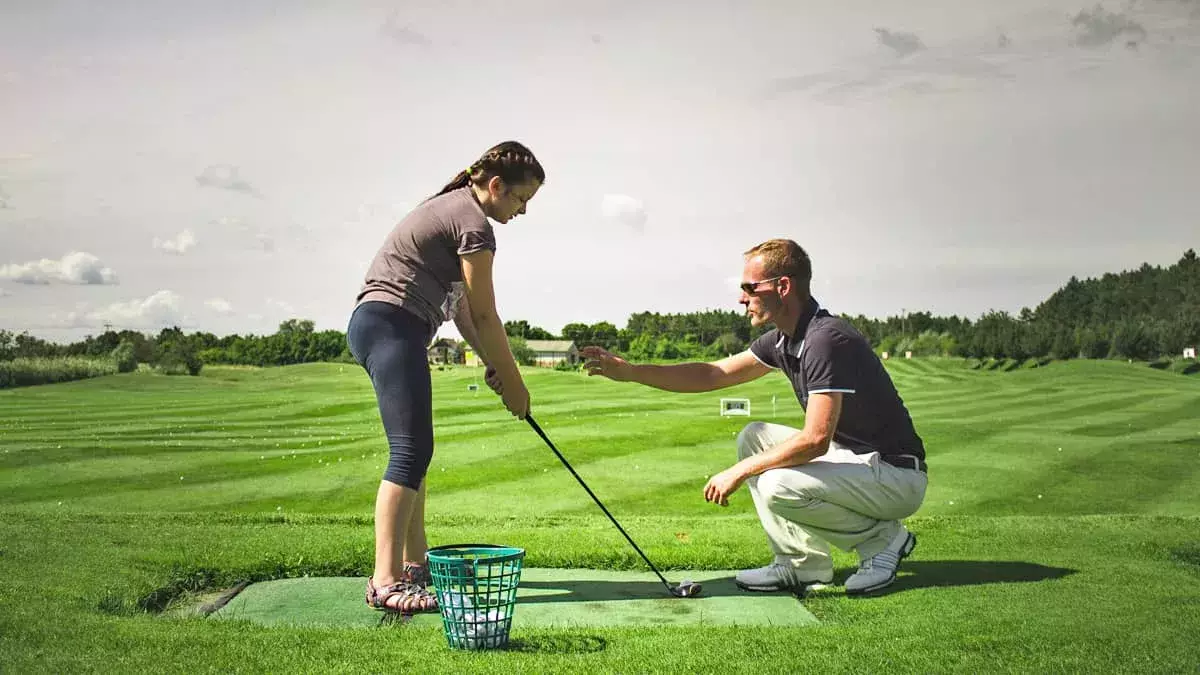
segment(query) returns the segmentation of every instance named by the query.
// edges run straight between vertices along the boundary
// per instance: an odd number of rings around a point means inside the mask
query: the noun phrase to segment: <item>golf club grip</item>
[[[670,590],[670,585],[656,567],[638,546],[577,473],[561,453],[557,449],[533,418],[527,414],[526,419],[532,427],[550,448],[604,513],[649,566]]]

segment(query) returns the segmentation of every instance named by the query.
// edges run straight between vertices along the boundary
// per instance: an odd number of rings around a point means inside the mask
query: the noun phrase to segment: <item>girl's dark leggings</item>
[[[417,490],[426,474],[433,455],[432,387],[426,347],[433,332],[430,325],[408,311],[390,303],[370,301],[361,304],[352,312],[347,331],[347,340],[351,354],[369,375],[375,391],[383,426],[390,448],[388,465],[382,479]]]

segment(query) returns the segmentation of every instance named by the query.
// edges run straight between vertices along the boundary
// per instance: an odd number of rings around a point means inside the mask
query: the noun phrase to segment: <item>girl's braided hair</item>
[[[545,173],[543,168],[529,149],[517,141],[505,141],[491,148],[466,169],[460,172],[434,196],[440,195],[470,185],[484,185],[493,177],[497,176],[508,185],[515,185],[536,179],[540,183],[545,182]]]

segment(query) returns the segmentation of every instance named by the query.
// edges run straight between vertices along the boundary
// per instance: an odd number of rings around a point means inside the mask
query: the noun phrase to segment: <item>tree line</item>
[[[1016,316],[1004,311],[988,311],[977,319],[917,312],[877,320],[860,315],[845,316],[879,352],[982,358],[1123,358],[1143,360],[1180,356],[1184,348],[1200,345],[1200,261],[1190,248],[1177,263],[1166,267],[1144,264],[1137,269],[1083,280],[1074,277],[1034,309],[1023,308]],[[131,330],[107,331],[71,344],[56,344],[22,333],[0,330],[0,361],[36,357],[111,357],[119,348],[138,363],[197,373],[204,363],[267,366],[322,361],[352,361],[343,331],[316,331],[311,320],[288,319],[271,335],[230,335],[221,337],[205,332],[184,333],[177,327],[167,328],[152,336]],[[752,327],[743,311],[710,310],[670,314],[643,312],[632,314],[623,329],[607,321],[568,324],[557,334],[523,320],[507,321],[504,328],[516,346],[531,340],[569,339],[579,346],[599,345],[634,360],[712,359],[739,352],[768,329]]]

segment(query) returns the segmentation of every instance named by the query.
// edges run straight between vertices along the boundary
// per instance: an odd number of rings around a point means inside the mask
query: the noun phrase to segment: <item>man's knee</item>
[[[766,423],[762,422],[751,422],[744,426],[737,436],[736,443],[739,459],[744,459],[761,451],[762,437],[766,429]]]
[[[819,483],[808,478],[803,472],[792,469],[772,469],[757,476],[757,491],[769,509],[773,512],[778,513],[783,510],[810,505],[820,500],[821,492]]]

